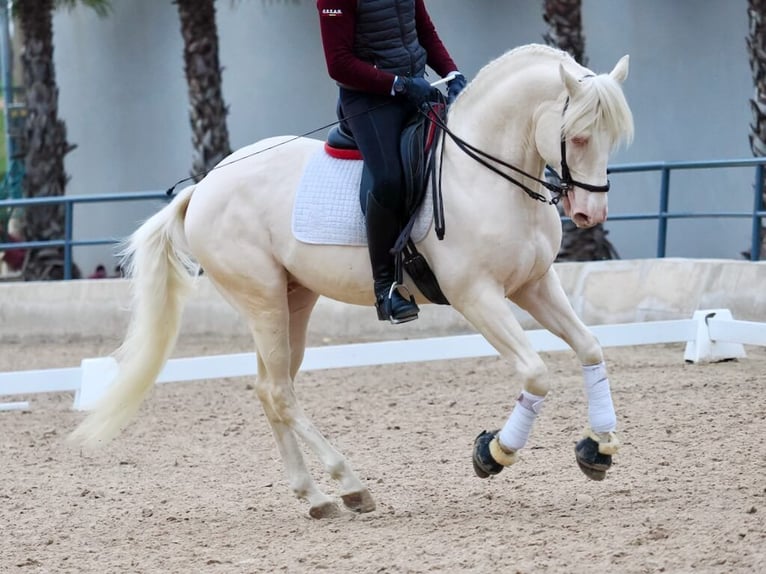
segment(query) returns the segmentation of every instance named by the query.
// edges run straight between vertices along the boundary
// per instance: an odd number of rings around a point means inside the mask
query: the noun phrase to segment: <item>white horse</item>
[[[131,326],[119,353],[119,374],[102,401],[73,434],[78,441],[96,445],[114,437],[133,416],[164,365],[176,340],[184,301],[199,263],[214,286],[245,317],[254,338],[258,364],[256,392],[272,428],[294,495],[309,502],[311,517],[335,516],[340,510],[334,499],[321,491],[307,470],[299,439],[319,458],[330,476],[339,481],[341,501],[353,511],[367,512],[376,508],[372,497],[344,457],[320,433],[297,402],[293,386],[303,358],[309,317],[319,295],[353,304],[373,306],[374,300],[367,248],[356,246],[315,245],[298,242],[291,232],[291,213],[302,170],[323,143],[310,138],[267,138],[234,153],[197,184],[186,188],[131,236],[125,255],[135,294]],[[575,458],[588,477],[602,479],[617,449],[616,422],[600,344],[574,313],[552,265],[561,241],[561,222],[555,205],[532,200],[520,188],[468,156],[448,139],[442,158],[444,213],[449,229],[441,242],[432,228],[417,247],[430,264],[448,301],[515,367],[523,391],[502,429],[477,436],[473,454],[474,470],[483,478],[514,462],[528,436],[550,384],[545,365],[528,340],[506,298],[512,300],[571,346],[583,366],[590,421]],[[628,74],[628,57],[623,57],[609,74],[596,75],[563,52],[537,44],[514,49],[485,66],[451,107],[447,120],[450,130],[464,140],[522,171],[523,175],[499,168],[549,200],[556,196],[540,184],[546,164],[560,169],[571,184],[562,201],[566,212],[579,227],[590,227],[607,219],[607,156],[619,143],[633,137],[633,119],[620,86]],[[405,281],[418,303],[427,303],[411,281]]]

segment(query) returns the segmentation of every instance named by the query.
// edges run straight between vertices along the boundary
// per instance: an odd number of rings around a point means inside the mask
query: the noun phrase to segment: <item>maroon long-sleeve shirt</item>
[[[393,74],[379,70],[373,65],[358,58],[354,52],[357,0],[317,0],[321,34],[329,76],[339,83],[359,90],[377,94],[390,94],[395,77]],[[427,64],[442,77],[458,69],[441,41],[429,16],[423,0],[415,0],[416,8],[416,26],[419,42],[427,54]]]

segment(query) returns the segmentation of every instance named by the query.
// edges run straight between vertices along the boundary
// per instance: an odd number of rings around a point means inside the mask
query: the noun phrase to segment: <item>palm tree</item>
[[[228,109],[223,100],[221,68],[219,61],[218,38],[215,15],[215,0],[173,0],[178,8],[184,45],[184,62],[189,94],[189,111],[194,151],[191,176],[197,181],[227,155],[231,153],[226,118]]]
[[[748,0],[749,33],[746,41],[754,87],[754,94],[751,100],[752,120],[750,127],[749,141],[752,152],[755,157],[761,157],[766,156],[766,0]],[[762,226],[760,239],[761,243],[760,253],[762,258],[766,250],[766,235]],[[761,190],[762,200],[762,205],[766,205],[766,187]],[[751,255],[749,251],[742,254],[749,259]]]
[[[581,0],[543,0],[543,18],[550,28],[542,37],[547,44],[569,52],[579,64],[587,67],[587,58],[585,54],[585,41],[582,30],[581,7]],[[578,229],[571,221],[563,222],[563,239],[556,261],[579,261],[602,260],[619,258],[616,250],[607,238],[608,231],[600,224],[588,229]]]
[[[544,0],[543,13],[544,21],[549,25],[549,29],[543,36],[546,43],[565,51],[572,55],[576,61],[582,65],[587,67],[587,59],[585,55],[585,40],[582,32],[581,11],[581,0]]]
[[[65,124],[58,115],[58,93],[53,56],[53,12],[55,8],[76,6],[78,0],[14,0],[13,14],[19,25],[23,39],[21,60],[26,102],[26,124],[25,175],[23,183],[24,195],[29,198],[40,197],[63,196],[68,179],[64,167],[64,156],[76,147],[67,141]],[[26,208],[24,220],[24,232],[27,240],[42,241],[64,238],[64,205],[47,205]],[[64,278],[63,247],[32,250],[24,274],[25,280],[51,279]],[[110,7],[109,0],[79,0],[81,4],[91,7],[102,15],[106,15]]]

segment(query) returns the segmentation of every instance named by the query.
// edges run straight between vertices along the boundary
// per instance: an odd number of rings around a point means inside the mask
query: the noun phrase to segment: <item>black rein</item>
[[[547,167],[558,179],[559,183],[555,183],[538,178],[470,144],[452,132],[447,126],[446,121],[429,105],[431,113],[421,110],[420,113],[426,116],[428,120],[435,123],[442,133],[442,155],[445,136],[448,135],[459,148],[470,157],[488,169],[520,188],[531,198],[554,206],[574,187],[579,187],[591,192],[608,192],[610,188],[609,180],[605,185],[594,185],[578,181],[572,178],[570,170],[566,160],[566,139],[562,133],[561,144],[561,176],[551,166]],[[511,175],[499,169],[497,165],[504,167],[514,172],[533,180],[552,192],[555,196],[549,200],[543,195],[535,191]],[[568,98],[562,112],[562,116],[566,111],[569,102]]]

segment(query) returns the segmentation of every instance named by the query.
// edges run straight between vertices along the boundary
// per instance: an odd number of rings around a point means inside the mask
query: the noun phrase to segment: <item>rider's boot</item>
[[[396,211],[382,206],[375,200],[372,193],[368,193],[366,208],[366,223],[369,253],[371,262],[377,311],[379,320],[389,320],[393,323],[401,323],[411,321],[418,317],[419,309],[412,296],[408,299],[401,295],[395,282],[394,258],[390,251],[399,235],[400,227]]]

